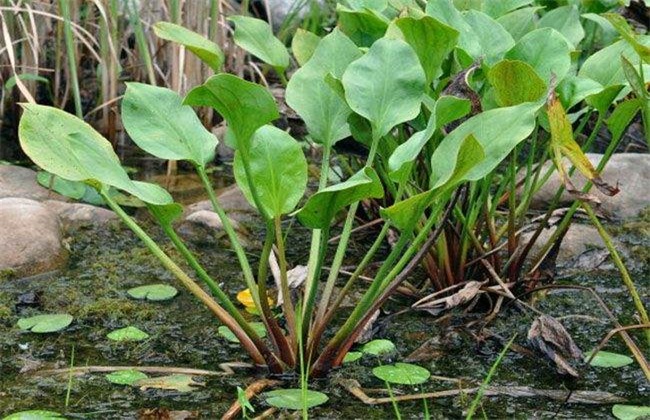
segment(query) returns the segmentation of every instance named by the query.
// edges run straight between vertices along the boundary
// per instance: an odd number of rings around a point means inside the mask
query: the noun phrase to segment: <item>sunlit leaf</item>
[[[527,63],[532,66],[540,77],[548,84],[551,80],[552,75],[555,75],[556,82],[561,81],[567,74],[571,66],[570,50],[566,40],[563,35],[551,28],[540,28],[525,35],[505,54],[505,58],[512,60],[519,60]]]
[[[363,355],[363,353],[358,351],[349,351],[345,356],[342,363],[344,364],[348,363],[352,363],[360,359]]]
[[[480,42],[472,26],[465,20],[463,16],[456,8],[451,0],[429,0],[426,5],[426,13],[430,15],[458,31],[459,31],[458,46],[475,59],[479,58],[482,54],[482,50]]]
[[[131,370],[121,370],[110,373],[104,376],[108,381],[115,384],[124,385],[131,385],[136,381],[148,378],[146,374],[137,370]]]
[[[600,350],[594,357],[589,364],[594,367],[617,368],[625,366],[634,363],[634,360],[629,356],[611,352],[604,351]],[[584,356],[585,362],[591,358],[592,352],[587,352]]]
[[[416,385],[426,382],[431,375],[427,369],[413,364],[405,363],[397,363],[393,365],[384,365],[373,368],[372,372],[377,377],[387,382],[395,384]]]
[[[292,39],[291,49],[296,60],[300,66],[304,66],[311,58],[321,40],[320,36],[298,27]]]
[[[411,120],[419,114],[426,81],[424,72],[413,49],[404,41],[384,38],[374,43],[366,54],[349,65],[342,77],[342,81],[345,91],[346,99],[353,111],[370,121],[375,136],[382,137],[398,124]],[[397,73],[394,69],[400,69]]]
[[[328,396],[318,391],[297,389],[278,389],[263,394],[266,402],[270,405],[274,407],[296,410],[300,410],[304,407],[310,408],[324,404],[328,401]]]
[[[487,15],[477,10],[470,10],[464,14],[465,21],[470,25],[474,32],[481,49],[481,56],[489,65],[501,59],[507,51],[515,45],[515,41],[507,30],[499,23]]]
[[[547,27],[555,29],[560,33],[571,43],[573,48],[575,49],[585,36],[585,32],[580,21],[580,13],[578,9],[575,5],[568,5],[555,8],[547,12],[539,21],[539,28]]]
[[[622,420],[634,420],[638,419],[647,418],[650,414],[650,406],[641,406],[625,405],[615,404],[612,409],[612,413],[617,419]]]
[[[557,87],[557,92],[563,105],[568,110],[589,96],[600,93],[603,89],[602,85],[594,80],[589,78],[569,75],[560,82]]]
[[[11,414],[3,418],[3,420],[62,420],[66,419],[60,414],[56,412],[44,410],[30,410],[26,411],[23,411]]]
[[[529,64],[516,60],[502,60],[496,64],[489,70],[488,79],[495,90],[497,101],[500,106],[511,106],[540,99],[546,92],[546,84]]]
[[[623,67],[621,65],[621,56],[624,56],[635,68],[639,68],[640,59],[631,45],[624,40],[621,40],[598,51],[588,57],[579,70],[578,75],[581,76],[591,78],[605,87],[628,84],[627,83]],[[650,36],[639,36],[639,42],[643,45],[650,46]],[[644,65],[644,75],[648,75],[648,67]]]
[[[149,338],[149,334],[141,330],[136,327],[131,326],[127,326],[127,327],[115,330],[107,334],[107,338],[114,341],[123,342],[128,342],[141,341],[145,340]]]
[[[353,10],[343,6],[339,3],[336,8],[338,17],[337,26],[344,33],[359,47],[370,47],[374,42],[383,37],[388,27],[388,21],[380,14],[370,9],[358,10]]]
[[[159,37],[166,40],[178,43],[184,46],[198,57],[215,71],[219,71],[224,61],[224,55],[218,45],[199,34],[183,27],[169,22],[158,22],[153,25],[154,34]]]
[[[237,293],[236,298],[239,302],[247,308],[255,308],[255,303],[253,299],[252,294],[248,288],[244,289]],[[274,302],[272,298],[268,297],[267,299],[269,306],[272,306]]]
[[[274,36],[270,25],[266,22],[260,19],[243,16],[231,16],[227,19],[235,23],[234,40],[236,44],[268,64],[281,69],[285,69],[289,66],[290,58],[286,48],[283,43]]]
[[[28,330],[35,333],[47,333],[59,331],[64,329],[72,323],[73,317],[68,314],[46,314],[25,318],[20,318],[17,323],[18,327],[23,330]]]
[[[160,301],[172,299],[178,292],[178,290],[172,286],[164,284],[152,284],[131,288],[127,292],[130,296],[136,299],[155,301]]]
[[[514,10],[533,3],[534,0],[483,0],[483,12],[496,19]]]
[[[385,339],[374,339],[365,344],[361,349],[362,353],[378,356],[394,353],[396,350],[396,346],[392,341]]]

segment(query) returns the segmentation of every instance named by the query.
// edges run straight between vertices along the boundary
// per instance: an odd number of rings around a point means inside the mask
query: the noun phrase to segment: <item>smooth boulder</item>
[[[62,242],[61,228],[58,216],[43,204],[34,200],[23,198],[0,198],[0,205],[0,267],[0,272],[7,273],[14,277],[25,277],[60,269],[66,264],[68,253]]]
[[[17,197],[30,199],[40,201],[51,199],[62,200],[66,198],[50,191],[38,184],[36,177],[37,173],[31,169],[23,167],[11,165],[0,165],[0,198]]]

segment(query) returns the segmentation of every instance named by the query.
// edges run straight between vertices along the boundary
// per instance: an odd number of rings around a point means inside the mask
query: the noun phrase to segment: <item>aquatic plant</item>
[[[234,16],[236,42],[274,69],[286,87],[286,101],[306,123],[310,139],[323,149],[318,190],[305,199],[309,168],[300,143],[287,133],[270,124],[280,116],[275,99],[264,86],[227,73],[217,73],[182,97],[171,89],[129,82],[122,103],[122,122],[134,142],[145,151],[162,159],[187,161],[194,167],[224,228],[241,267],[243,279],[269,340],[244,317],[233,301],[190,252],[173,227],[183,210],[161,186],[131,180],[107,140],[82,120],[56,108],[25,103],[19,130],[22,149],[39,167],[66,180],[82,182],[92,187],[175,277],[224,323],[223,336],[230,332],[257,364],[266,366],[273,375],[300,369],[303,377],[324,375],[340,364],[373,315],[424,260],[429,266],[432,282],[439,289],[474,277],[501,285],[503,294],[513,296],[505,281],[519,282],[522,267],[516,225],[525,215],[530,196],[543,184],[542,163],[550,154],[562,175],[567,175],[562,162],[564,156],[601,189],[611,194],[616,191],[600,180],[576,141],[567,110],[586,102],[585,110],[570,115],[581,120],[578,132],[583,130],[592,112],[598,112],[597,132],[611,104],[634,83],[604,62],[623,55],[635,68],[644,66],[632,44],[622,40],[588,57],[576,74],[572,69],[571,51],[579,41],[574,22],[558,30],[548,27],[522,29],[506,17],[521,5],[460,12],[450,0],[430,0],[424,10],[414,5],[400,9],[371,5],[338,7],[339,26],[321,40],[302,32],[303,41],[293,40],[302,67],[284,81],[290,55],[262,21]],[[205,128],[191,106],[213,108],[229,125],[224,141],[235,151],[234,172],[237,183],[267,229],[256,273],[206,174],[219,140]],[[373,245],[342,289],[335,291],[359,206],[371,199],[385,206],[380,211],[383,225]],[[112,187],[141,199],[208,292],[186,273],[108,193]],[[292,290],[288,280],[287,245],[282,221],[293,216],[312,232],[307,274],[302,290]],[[345,180],[330,185],[330,161],[335,144],[350,135],[367,148],[367,157]],[[340,325],[334,317],[391,230],[398,234],[394,244],[358,300]],[[168,39],[179,42],[218,71],[220,55],[198,35],[161,22],[156,28]],[[277,250],[283,327],[267,299],[269,260],[274,245]],[[332,229],[342,212],[347,214],[325,283],[321,283]],[[618,133],[643,106],[625,106],[625,118],[609,121],[609,129]],[[506,205],[505,224],[496,227],[497,213]],[[500,248],[507,247],[509,257],[504,264],[498,263]],[[524,146],[532,148],[520,167],[518,154]],[[523,183],[516,177],[522,166],[526,170]],[[524,192],[518,203],[514,190],[519,186]],[[626,99],[616,106],[618,111],[633,99]],[[644,46],[648,39],[632,37]]]

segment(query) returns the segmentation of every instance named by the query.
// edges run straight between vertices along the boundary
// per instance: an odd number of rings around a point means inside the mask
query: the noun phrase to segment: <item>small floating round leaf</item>
[[[17,324],[20,329],[25,330],[29,330],[35,333],[46,333],[59,331],[70,325],[73,319],[72,315],[66,314],[48,314],[44,315],[40,315],[27,318],[23,318],[19,319]]]
[[[230,329],[227,326],[223,325],[218,328],[218,333],[229,341],[235,343],[239,343],[238,339]],[[262,322],[253,322],[249,324],[255,332],[261,337],[266,337],[266,328]]]
[[[643,406],[623,405],[615,404],[612,409],[612,413],[617,419],[624,420],[633,420],[643,418],[650,416],[650,406]]]
[[[130,296],[136,299],[144,299],[152,301],[161,301],[173,298],[178,292],[178,290],[172,286],[164,284],[150,284],[129,289],[127,292]]]
[[[380,379],[390,383],[409,385],[415,385],[423,383],[427,381],[431,374],[427,369],[419,366],[407,363],[397,363],[394,365],[386,365],[375,367],[373,370],[373,374]]]
[[[279,389],[268,392],[264,394],[267,403],[270,405],[275,407],[296,410],[301,410],[303,407],[303,390],[299,389]],[[324,404],[329,398],[324,394],[318,391],[306,390],[306,407],[309,408]]]
[[[363,353],[379,356],[384,354],[388,354],[393,353],[396,349],[395,345],[389,340],[383,339],[375,339],[365,344],[361,349]]]
[[[62,415],[56,412],[43,410],[29,410],[15,413],[3,418],[3,420],[61,420],[65,419]]]
[[[599,351],[590,362],[590,365],[596,367],[617,368],[631,364],[634,362],[632,358],[628,356],[616,353],[604,351]],[[585,354],[585,361],[589,360],[593,352],[589,352]]]
[[[358,351],[351,351],[346,354],[343,360],[344,365],[345,364],[354,362],[358,360],[362,357],[363,353]]]
[[[132,385],[136,381],[148,378],[148,376],[142,372],[136,370],[130,369],[132,370],[126,370],[118,371],[110,373],[105,376],[108,381],[115,384],[126,385]]]
[[[112,331],[111,333],[107,334],[107,338],[112,340],[121,342],[132,341],[141,341],[149,338],[149,334],[133,326],[129,326],[124,328]]]

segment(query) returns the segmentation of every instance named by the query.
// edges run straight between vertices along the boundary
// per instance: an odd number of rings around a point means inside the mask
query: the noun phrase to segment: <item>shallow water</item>
[[[68,418],[113,419],[136,419],[140,409],[163,407],[178,410],[197,410],[203,418],[214,418],[225,411],[236,398],[236,386],[244,387],[262,374],[240,370],[233,376],[206,379],[206,386],[189,393],[137,389],[108,383],[100,373],[73,378],[67,410],[65,404],[68,376],[40,376],[18,373],[28,363],[42,364],[40,369],[69,366],[72,347],[75,352],[74,365],[158,365],[218,370],[219,363],[247,360],[239,348],[218,336],[217,325],[208,311],[199,304],[154,260],[136,238],[123,228],[81,230],[68,240],[72,257],[67,271],[37,279],[0,281],[0,415],[30,409],[48,409],[65,413]],[[434,323],[434,318],[424,313],[407,313],[377,324],[376,338],[388,338],[399,344],[399,352],[392,360],[400,361],[428,338],[443,337],[442,356],[433,361],[419,363],[436,375],[482,381],[502,347],[503,342],[490,337],[477,341],[459,325],[475,316],[460,314],[446,323]],[[574,389],[608,391],[627,398],[631,404],[647,404],[650,399],[650,386],[635,364],[618,369],[579,368],[583,376],[578,381],[560,377],[548,363],[511,352],[507,355],[493,380],[494,385],[521,386],[548,389]],[[359,363],[339,369],[328,379],[313,382],[312,388],[325,392],[331,398],[327,405],[310,410],[313,418],[347,418],[381,419],[394,417],[391,405],[365,406],[334,382],[340,378],[355,378],[366,388],[383,388],[383,383],[372,377],[371,368],[380,361],[364,359]],[[591,297],[584,292],[553,291],[536,300],[537,308],[561,319],[583,352],[591,349],[611,329]],[[566,405],[543,398],[490,397],[485,399],[483,409],[488,417],[541,418],[550,417],[558,410],[558,418],[610,418],[611,406]],[[223,241],[214,237],[192,245],[209,272],[233,295],[243,284],[232,253],[224,249]],[[631,305],[616,274],[571,277],[563,282],[594,286],[623,323],[631,323]],[[14,325],[20,316],[67,311],[76,318],[64,332],[42,335],[19,331]],[[526,333],[535,315],[508,307],[503,310],[489,329],[506,340],[517,332],[517,343],[525,345]],[[171,301],[154,303],[131,300],[125,293],[130,287],[157,282],[173,284],[182,292]],[[460,417],[471,401],[471,396],[436,400],[428,404],[434,418]],[[109,331],[132,324],[150,334],[152,338],[140,343],[113,343],[105,337]],[[422,402],[400,402],[399,408],[404,418],[419,418],[423,416]],[[647,304],[650,292],[649,272],[641,271],[634,276]],[[456,388],[455,384],[434,380],[418,388],[417,392]],[[40,298],[35,306],[16,305],[22,294],[35,291]],[[628,353],[619,340],[613,340],[606,350]],[[295,261],[304,258],[304,249],[292,249],[289,259]],[[259,414],[266,406],[256,398],[253,402]],[[393,301],[387,310],[392,311],[402,308],[402,303]],[[305,235],[304,230],[294,226],[291,235]],[[408,387],[397,387],[396,392],[413,393]],[[589,315],[591,319],[573,315]]]

